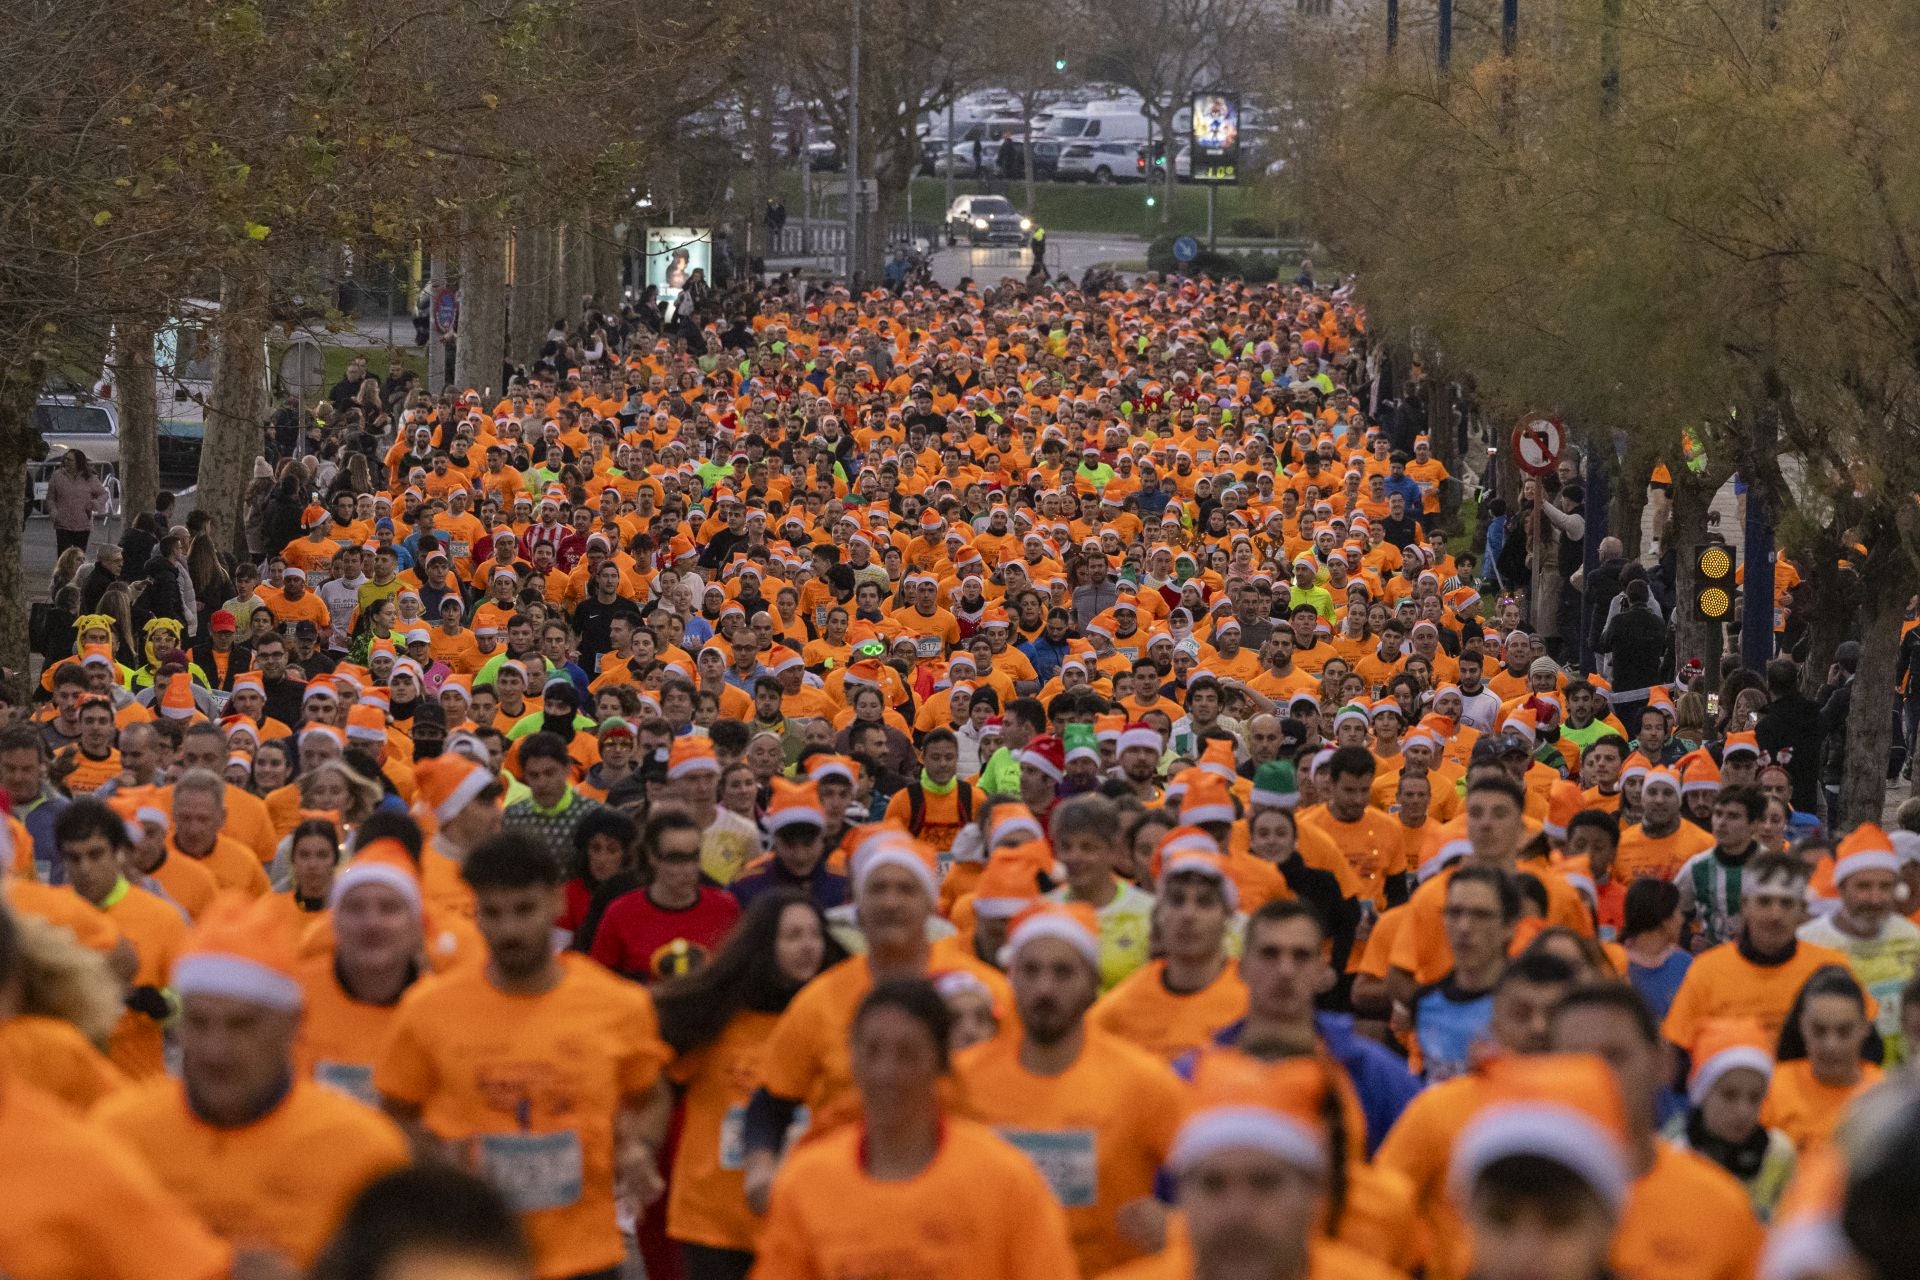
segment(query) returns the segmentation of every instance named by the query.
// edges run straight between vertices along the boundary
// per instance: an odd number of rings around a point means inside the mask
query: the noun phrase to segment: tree
[[[877,206],[864,221],[869,230],[858,249],[858,270],[868,279],[878,278],[885,249],[883,230],[904,217],[907,190],[918,161],[917,123],[929,113],[943,110],[967,75],[972,55],[968,37],[981,11],[959,0],[898,0],[885,8],[867,2],[857,34],[860,44],[859,152],[861,173],[847,172],[850,183],[867,176],[875,181]],[[848,89],[855,0],[802,0],[784,11],[783,38],[791,41],[795,87],[817,102],[834,136],[845,144],[849,137]]]
[[[1158,209],[1162,224],[1170,220],[1176,179],[1176,116],[1189,106],[1194,91],[1213,86],[1228,88],[1250,83],[1279,36],[1273,7],[1262,0],[1081,0],[1082,10],[1077,27],[1094,34],[1095,50],[1089,73],[1093,78],[1110,80],[1137,93],[1164,149],[1166,190]]]
[[[1864,652],[1848,725],[1843,815],[1848,823],[1878,816],[1889,737],[1892,659],[1904,606],[1920,579],[1914,496],[1920,480],[1920,271],[1913,248],[1920,233],[1920,109],[1906,88],[1920,65],[1920,16],[1893,0],[1786,4],[1769,27],[1765,6],[1731,10],[1705,0],[1593,0],[1562,5],[1552,39],[1455,65],[1450,77],[1408,62],[1376,72],[1318,165],[1319,217],[1343,258],[1366,272],[1376,320],[1433,334],[1509,409],[1557,408],[1570,419],[1651,441],[1677,475],[1684,426],[1711,468],[1737,465],[1783,519],[1783,546],[1817,552],[1811,525],[1841,529],[1863,586],[1857,628]],[[1683,547],[1696,535],[1677,520],[1672,542]],[[1765,589],[1766,568],[1748,566],[1753,589]],[[1816,576],[1840,571],[1828,558],[1808,565]]]

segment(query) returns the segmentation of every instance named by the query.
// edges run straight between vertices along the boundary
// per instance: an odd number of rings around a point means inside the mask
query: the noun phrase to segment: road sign
[[[455,290],[443,286],[435,293],[433,302],[436,327],[445,332],[453,331],[457,327],[458,307],[458,297]]]
[[[1182,235],[1174,241],[1172,248],[1173,255],[1176,261],[1183,264],[1192,262],[1197,256],[1199,247],[1195,237]]]
[[[1554,471],[1565,448],[1566,437],[1564,425],[1557,419],[1530,413],[1514,429],[1511,446],[1514,459],[1521,470],[1532,476],[1546,476]]]
[[[318,397],[324,388],[324,354],[318,343],[307,334],[297,334],[285,351],[279,365],[280,380],[284,389],[298,392],[305,401],[311,401]]]

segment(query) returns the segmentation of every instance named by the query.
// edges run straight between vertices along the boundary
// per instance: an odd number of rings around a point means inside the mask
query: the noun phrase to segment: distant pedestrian
[[[46,502],[55,532],[57,553],[72,547],[85,551],[89,542],[94,515],[104,510],[107,492],[103,482],[93,469],[85,453],[77,448],[68,451],[48,478]]]

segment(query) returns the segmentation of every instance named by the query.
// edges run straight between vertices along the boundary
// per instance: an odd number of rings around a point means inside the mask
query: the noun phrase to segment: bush
[[[1249,283],[1262,284],[1279,279],[1291,279],[1296,265],[1276,255],[1260,252],[1221,252],[1202,249],[1191,262],[1183,267],[1173,257],[1174,236],[1161,236],[1149,245],[1146,259],[1148,271],[1164,273],[1180,272],[1184,274],[1243,279]]]

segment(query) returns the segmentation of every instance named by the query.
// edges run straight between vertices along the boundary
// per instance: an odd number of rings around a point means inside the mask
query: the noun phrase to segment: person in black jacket
[[[135,602],[135,622],[142,626],[150,619],[162,616],[186,623],[186,610],[178,572],[178,547],[185,539],[180,535],[168,534],[162,538],[142,570],[142,576],[146,584]]]
[[[1820,752],[1825,732],[1821,724],[1820,706],[1800,692],[1800,665],[1790,658],[1780,656],[1769,663],[1764,671],[1769,701],[1755,723],[1756,740],[1766,758],[1785,767],[1792,781],[1792,804],[1796,811],[1819,815]]]
[[[108,545],[102,547],[97,554],[95,562],[81,584],[79,613],[84,614],[96,612],[99,599],[113,583],[119,581],[126,562],[125,554],[119,546]]]
[[[1659,681],[1666,666],[1669,637],[1668,627],[1650,606],[1650,591],[1644,579],[1628,583],[1626,607],[1607,624],[1594,647],[1597,652],[1611,654],[1613,658],[1612,683],[1615,689],[1628,694],[1650,688]]]

